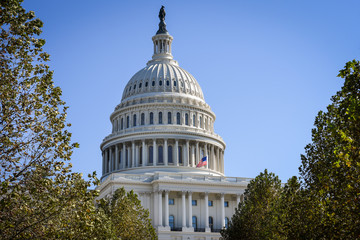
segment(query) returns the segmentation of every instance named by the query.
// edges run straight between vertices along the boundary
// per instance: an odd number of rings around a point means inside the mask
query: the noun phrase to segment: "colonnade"
[[[170,215],[169,208],[169,196],[170,190],[158,190],[151,193],[139,193],[141,201],[146,204],[145,208],[152,208],[154,212],[153,213],[154,227],[164,227],[169,229],[171,227],[178,229],[181,227],[183,231],[194,231],[193,226],[193,206],[192,202],[193,198],[193,191],[186,191],[176,192],[181,194],[180,203],[178,203],[181,207],[181,224],[178,220],[176,225],[170,226],[169,219]],[[220,218],[221,220],[220,225],[216,221],[214,226],[209,226],[209,193],[205,192],[200,194],[201,198],[203,201],[200,217],[203,218],[198,222],[196,224],[200,230],[200,223],[202,228],[206,227],[203,231],[211,232],[211,228],[216,229],[220,229],[225,227],[225,197],[226,193],[221,193],[217,194],[220,198]],[[236,194],[236,206],[238,206],[239,202],[243,200],[243,194]],[[153,206],[152,207],[148,204],[150,201],[149,197],[152,197]],[[226,216],[229,218],[230,216]]]
[[[110,173],[114,171],[123,170],[131,168],[149,166],[169,166],[182,166],[195,167],[204,156],[207,156],[208,164],[203,168],[214,170],[223,173],[224,171],[224,149],[215,145],[206,142],[178,139],[144,139],[135,141],[131,141],[115,144],[103,150],[102,155],[103,158],[102,163],[103,175]]]

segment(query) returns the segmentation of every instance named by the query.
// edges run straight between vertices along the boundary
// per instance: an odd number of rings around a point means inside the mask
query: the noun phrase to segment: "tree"
[[[126,192],[124,188],[121,188],[116,190],[114,194],[109,198],[104,198],[99,201],[98,207],[100,211],[103,211],[110,221],[110,228],[109,235],[106,237],[109,239],[137,239],[141,240],[146,239],[157,239],[156,235],[155,230],[152,226],[149,218],[149,214],[148,210],[144,210],[139,201],[136,194],[131,190],[130,192]]]
[[[98,209],[94,204],[99,192],[87,189],[91,186],[96,186],[99,182],[95,174],[89,175],[89,181],[85,181],[80,173],[72,173],[70,159],[74,148],[78,147],[78,143],[71,143],[71,134],[68,130],[71,124],[66,124],[66,109],[65,102],[61,100],[61,89],[54,86],[52,79],[53,73],[45,63],[49,60],[49,56],[42,48],[46,41],[38,37],[41,33],[42,22],[36,18],[34,12],[27,12],[21,7],[22,0],[0,0],[0,72],[1,76],[0,95],[0,207],[0,239],[156,239],[156,234],[149,221],[149,214],[141,207],[136,195],[132,192],[126,194],[123,189],[116,192],[110,202],[106,199],[100,200]]]
[[[277,220],[275,212],[276,208],[276,202],[278,201],[281,191],[281,183],[277,176],[272,173],[270,173],[265,169],[264,173],[260,173],[255,179],[251,180],[244,194],[244,201],[239,203],[239,205],[229,224],[228,228],[221,231],[221,235],[225,240],[240,239],[252,240],[253,239],[281,239],[277,232]]]
[[[0,0],[0,75],[1,82],[0,89],[0,225],[0,239],[32,239],[67,238],[85,239],[94,238],[103,230],[102,226],[106,219],[96,209],[93,203],[97,191],[88,191],[89,186],[98,182],[95,175],[90,176],[90,181],[83,181],[81,174],[71,172],[71,164],[65,162],[70,160],[73,148],[79,145],[71,142],[71,134],[67,129],[70,125],[65,122],[67,108],[61,98],[61,89],[54,86],[52,79],[53,73],[45,63],[49,60],[49,56],[42,48],[46,41],[38,37],[41,32],[42,22],[36,18],[34,12],[27,12],[21,7],[22,0]]]
[[[319,232],[317,228],[319,225],[319,220],[321,217],[321,212],[319,208],[319,201],[310,194],[309,190],[302,187],[297,177],[294,176],[289,179],[282,189],[280,197],[276,204],[274,212],[277,218],[277,230],[280,236],[284,239],[320,239]]]
[[[305,149],[305,155],[301,155],[302,163],[300,170],[301,175],[305,182],[305,186],[313,194],[314,198],[318,198],[320,202],[320,206],[323,211],[320,228],[322,237],[328,239],[360,239],[360,138],[360,62],[354,60],[347,63],[344,69],[340,71],[338,76],[345,79],[344,86],[331,99],[332,103],[327,108],[326,112],[320,111],[317,116],[315,122],[315,127],[312,131],[312,143],[308,144]]]

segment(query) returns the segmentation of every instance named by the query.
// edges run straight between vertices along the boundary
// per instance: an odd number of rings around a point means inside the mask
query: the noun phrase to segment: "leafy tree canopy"
[[[124,188],[121,188],[116,190],[114,194],[109,198],[104,198],[100,200],[98,206],[99,210],[104,212],[107,217],[108,217],[110,225],[110,229],[108,239],[130,239],[128,240],[137,239],[141,240],[146,239],[157,239],[156,235],[155,230],[152,226],[149,217],[149,212],[142,207],[140,202],[138,199],[136,194],[132,191],[126,192]]]
[[[300,173],[305,182],[305,187],[309,189],[313,195],[319,199],[324,210],[324,214],[321,220],[323,235],[326,238],[351,239],[360,238],[360,137],[360,61],[353,60],[347,63],[344,69],[340,71],[338,76],[345,79],[344,86],[331,99],[332,103],[327,108],[326,112],[320,111],[317,116],[315,122],[315,127],[312,131],[312,143],[307,145],[305,149],[306,153],[301,156],[302,160],[302,164],[300,168]]]
[[[147,212],[143,213],[135,194],[131,193],[126,198],[117,194],[113,203],[122,202],[116,198],[125,198],[126,202],[115,210],[115,206],[111,208],[112,214],[95,207],[95,199],[98,195],[97,191],[87,189],[92,185],[99,184],[95,174],[89,175],[90,181],[85,181],[80,173],[73,173],[69,162],[73,149],[79,145],[71,142],[71,134],[68,130],[69,125],[65,121],[67,108],[61,98],[61,89],[55,86],[52,79],[53,73],[46,64],[50,55],[42,50],[46,40],[39,38],[43,23],[35,17],[34,12],[27,12],[21,7],[22,0],[0,0],[0,152],[0,239],[111,239],[107,237],[119,236],[130,239],[129,234],[125,234],[127,228],[118,228],[110,221],[119,219],[116,214],[120,214],[134,230],[133,234],[142,233],[146,230],[140,227],[149,227],[149,239],[155,238],[153,229],[148,226]],[[125,203],[129,206],[122,211]],[[122,234],[112,234],[123,230]],[[134,208],[132,213],[129,208]],[[134,223],[144,224],[139,226]]]
[[[276,221],[274,211],[275,204],[280,195],[281,186],[281,182],[275,174],[269,173],[265,168],[264,172],[259,174],[255,179],[251,180],[244,194],[244,201],[239,203],[239,205],[232,218],[227,229],[223,229],[221,232],[222,237],[226,240],[237,239],[245,239],[249,240],[256,239],[275,239],[276,235],[274,230]]]

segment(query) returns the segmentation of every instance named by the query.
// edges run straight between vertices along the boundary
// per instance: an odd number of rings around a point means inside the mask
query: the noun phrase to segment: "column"
[[[118,144],[116,144],[115,147],[115,170],[118,170],[119,168],[119,153]]]
[[[197,165],[198,164],[200,160],[199,161],[200,155],[200,154],[199,150],[200,152],[199,147],[199,142],[196,142],[196,158],[195,165]]]
[[[164,208],[165,214],[165,227],[169,227],[169,200],[168,195],[169,197],[169,191],[167,190],[165,190],[165,200],[164,198],[165,204],[165,210]]]
[[[189,205],[188,212],[188,227],[191,228],[192,228],[192,192],[190,191],[188,191],[188,207]]]
[[[128,152],[128,158],[126,159],[127,161],[127,165],[129,169],[131,166],[131,147],[130,146],[127,148]]]
[[[176,139],[175,142],[175,159],[174,164],[175,166],[179,166],[179,154],[178,150],[179,152],[178,143],[178,139]]]
[[[122,163],[123,167],[121,168],[125,169],[126,167],[126,146],[124,141],[123,145],[122,156]]]
[[[156,166],[157,165],[156,150],[157,150],[156,139],[153,139],[153,166]]]
[[[236,198],[237,203],[236,207],[237,209],[240,202],[240,199],[241,195],[239,194],[237,194],[237,200]]]
[[[164,139],[164,147],[163,151],[164,165],[167,166],[168,164],[168,146],[167,139]]]
[[[193,144],[191,147],[191,159],[192,167],[195,167],[195,147]]]
[[[163,227],[161,226],[163,226],[162,219],[162,190],[159,190],[158,195],[158,206],[159,210],[158,208],[159,214],[159,226]]]
[[[219,157],[220,159],[219,147],[217,147],[217,155],[216,159],[217,163],[217,169],[216,170],[220,172],[221,172],[220,166],[220,162]]]
[[[112,172],[113,168],[113,156],[112,149],[110,146],[109,151],[109,164],[110,162],[109,167],[109,172]]]
[[[221,209],[221,230],[224,226],[225,228],[225,214],[224,199],[224,195],[226,194],[222,193],[220,194],[221,196],[221,204],[220,202],[221,206],[220,205]]]
[[[146,150],[147,150],[146,147],[145,140],[142,140],[142,166],[146,166],[147,165],[147,161]]]
[[[214,151],[214,145],[211,145],[211,161],[210,159],[211,165],[211,169],[214,170],[215,170],[215,166],[214,168],[215,164],[215,160]]]
[[[157,203],[158,195],[156,191],[154,191],[152,192],[153,198],[153,218],[152,216],[153,222],[153,226],[157,226],[159,225],[158,218],[158,210],[157,212],[158,205]]]
[[[189,155],[189,151],[190,149],[189,144],[189,140],[186,140],[185,155],[185,161],[184,166],[189,166],[189,158],[190,160]]]
[[[184,232],[184,228],[186,228],[186,209],[185,196],[186,192],[184,191],[182,191],[182,227]]]
[[[205,209],[205,220],[204,218],[205,224],[205,232],[209,232],[211,231],[209,227],[209,216],[208,201],[208,194],[209,193],[205,192],[205,199],[204,197],[205,205],[204,203]]]
[[[105,173],[108,173],[109,172],[109,168],[108,170],[109,167],[108,158],[109,153],[107,148],[105,151]]]
[[[135,167],[135,143],[133,140],[132,144],[132,148],[131,146],[132,152],[132,157],[131,160],[132,158],[132,162],[131,166],[132,168]]]
[[[139,152],[139,145],[135,145],[135,167],[139,167],[139,160],[140,158],[139,155],[140,157]]]
[[[208,150],[206,142],[205,144],[205,148],[204,146],[205,150],[205,156],[207,156],[207,161],[208,161],[206,165],[206,169],[210,168],[209,167],[209,161]]]
[[[222,150],[221,155],[221,161],[222,167],[221,165],[222,169],[222,173],[224,173],[224,150]]]
[[[106,174],[105,173],[105,155],[103,150],[102,152],[102,175]]]

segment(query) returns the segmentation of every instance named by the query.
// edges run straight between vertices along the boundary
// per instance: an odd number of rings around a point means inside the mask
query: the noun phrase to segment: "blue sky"
[[[205,99],[217,116],[215,123],[215,132],[221,135],[227,144],[225,155],[225,172],[227,176],[254,177],[266,168],[275,173],[284,181],[297,174],[301,155],[306,145],[311,142],[311,131],[317,111],[326,109],[331,97],[341,88],[343,80],[336,77],[347,61],[359,58],[360,52],[359,10],[360,1],[186,1],[158,1],[32,0],[25,0],[24,7],[34,12],[44,23],[42,36],[47,41],[45,49],[51,56],[50,66],[54,71],[54,82],[63,89],[63,98],[69,107],[68,120],[72,125],[73,141],[79,142],[80,148],[75,150],[72,159],[74,170],[85,174],[95,171],[101,174],[101,154],[99,146],[105,136],[111,133],[109,117],[121,99],[123,89],[132,76],[151,59],[153,48],[151,38],[158,29],[158,13],[161,5],[165,5],[167,29],[174,38],[172,47],[174,59],[197,79],[205,95]]]

